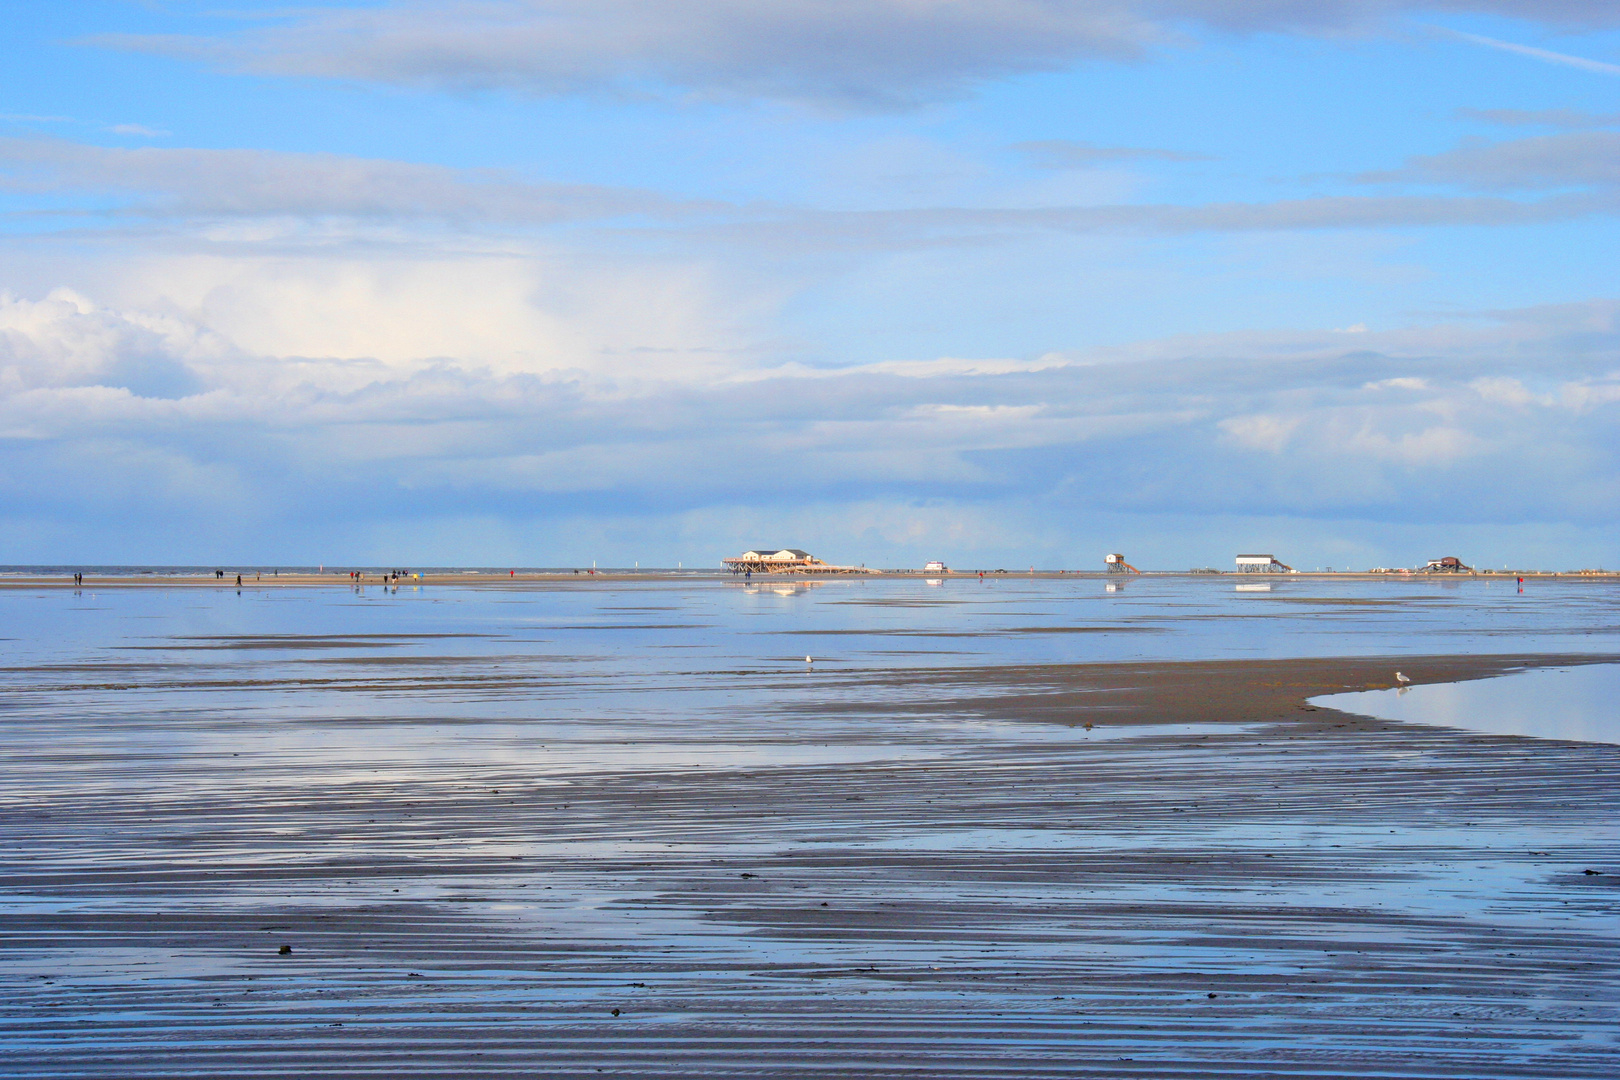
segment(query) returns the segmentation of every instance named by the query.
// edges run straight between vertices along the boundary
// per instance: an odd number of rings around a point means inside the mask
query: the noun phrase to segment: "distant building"
[[[926,563],[923,569],[926,572],[946,572],[948,569],[942,561],[937,560],[933,560]]]
[[[801,549],[785,549],[761,548],[746,551],[740,556],[726,558],[722,560],[724,566],[733,573],[798,573],[802,574],[819,573],[878,573],[878,571],[857,567],[830,565]]]
[[[1126,561],[1124,554],[1114,553],[1105,555],[1105,563],[1106,571],[1111,574],[1137,574],[1141,572]]]
[[[739,556],[724,559],[722,563],[734,572],[767,572],[820,565],[821,561],[801,549],[758,548],[746,551]]]
[[[1236,558],[1236,571],[1242,573],[1293,573],[1292,568],[1282,563],[1270,554],[1238,554]]]
[[[1448,556],[1438,559],[1430,560],[1420,572],[1429,573],[1467,573],[1472,572],[1472,568],[1462,563],[1458,557]]]

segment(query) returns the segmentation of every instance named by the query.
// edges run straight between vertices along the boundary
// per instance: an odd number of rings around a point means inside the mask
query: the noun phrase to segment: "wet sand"
[[[749,671],[773,704],[694,724],[614,722],[488,726],[460,718],[454,700],[480,689],[466,672],[446,671],[442,706],[397,721],[309,716],[263,737],[252,716],[205,706],[142,709],[147,691],[201,674],[57,671],[0,711],[0,789],[5,855],[0,872],[0,1072],[8,1076],[578,1076],[1613,1077],[1620,1074],[1620,829],[1620,746],[1523,740],[1385,723],[1305,705],[1316,693],[1388,685],[1396,666],[1422,683],[1611,658],[1580,655],[1007,666],[817,674],[819,693],[804,694],[804,673]],[[391,672],[381,658],[345,692],[439,701],[420,673]],[[264,679],[255,694],[306,694],[296,680]],[[428,742],[393,757],[384,746],[415,730]]]

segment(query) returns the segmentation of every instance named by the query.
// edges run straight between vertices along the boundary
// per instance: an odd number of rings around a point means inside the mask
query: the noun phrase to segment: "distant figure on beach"
[[[236,585],[239,589],[242,585],[242,577],[239,572],[236,576]]]

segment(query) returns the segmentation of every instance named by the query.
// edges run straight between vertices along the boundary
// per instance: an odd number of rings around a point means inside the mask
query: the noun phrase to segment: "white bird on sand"
[[[1411,679],[1398,671],[1395,674],[1395,678],[1398,683],[1403,685],[1411,683]]]
[[[805,662],[808,664],[813,663],[813,660],[811,656],[807,655],[805,658]]]

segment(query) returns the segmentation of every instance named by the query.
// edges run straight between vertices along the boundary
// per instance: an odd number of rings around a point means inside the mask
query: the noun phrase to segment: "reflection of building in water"
[[[849,574],[876,573],[880,572],[861,567],[830,565],[800,549],[778,549],[763,548],[749,550],[739,556],[722,559],[723,565],[733,573]]]
[[[1111,574],[1140,574],[1139,570],[1127,562],[1123,554],[1112,553],[1105,555],[1105,564],[1107,572]]]
[[[745,594],[754,595],[772,594],[787,597],[802,595],[823,583],[816,581],[803,581],[791,582],[773,581],[775,582],[746,584],[741,587]]]
[[[1294,573],[1293,569],[1277,560],[1272,554],[1238,554],[1236,558],[1236,572],[1259,573]]]
[[[1467,573],[1472,572],[1472,568],[1462,563],[1458,557],[1448,556],[1438,559],[1430,560],[1420,572],[1427,573]]]

